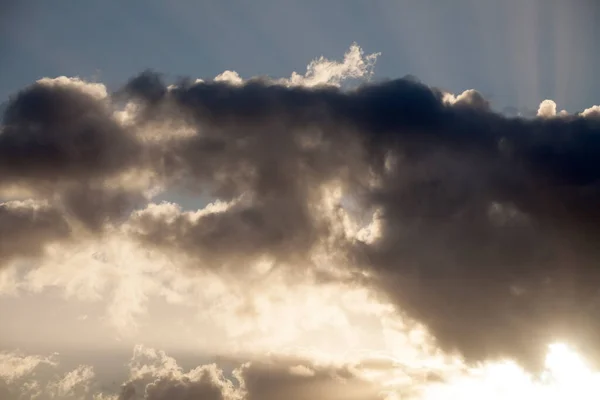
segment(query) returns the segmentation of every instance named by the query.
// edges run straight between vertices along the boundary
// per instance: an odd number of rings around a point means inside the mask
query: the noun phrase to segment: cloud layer
[[[410,78],[364,84],[356,88],[340,88],[344,79],[369,77],[377,55],[366,56],[354,45],[341,64],[322,59],[311,64],[305,76],[294,74],[289,80],[243,79],[231,71],[212,81],[182,80],[170,85],[157,73],[145,71],[111,94],[102,85],[69,78],[43,79],[17,93],[7,104],[0,133],[0,188],[6,201],[0,207],[0,259],[5,270],[22,257],[44,259],[54,248],[119,234],[139,245],[170,256],[189,270],[232,276],[252,277],[254,266],[267,262],[269,271],[283,271],[282,276],[311,278],[316,287],[333,282],[369,288],[380,300],[393,303],[397,314],[424,325],[442,350],[462,354],[469,362],[509,356],[532,368],[541,362],[546,343],[557,338],[568,337],[591,351],[600,338],[596,318],[600,298],[597,241],[599,237],[600,120],[595,106],[579,114],[556,113],[556,104],[545,100],[535,118],[508,117],[498,113],[473,89],[455,97]],[[154,196],[184,192],[212,205],[191,212],[171,203],[151,203]],[[197,389],[190,376],[184,384],[156,383],[149,398],[159,399],[174,391],[193,394]],[[204,370],[192,379],[215,381],[214,372]]]
[[[43,400],[57,399],[80,400],[265,400],[286,398],[293,399],[317,398],[327,400],[355,399],[360,400],[439,400],[451,398],[470,400],[485,398],[498,399],[514,398],[519,399],[541,398],[559,400],[574,398],[580,400],[595,399],[600,393],[600,375],[589,370],[584,362],[566,347],[558,345],[552,346],[546,358],[542,378],[533,378],[512,362],[484,364],[476,368],[467,369],[460,365],[422,370],[407,367],[398,360],[382,357],[369,357],[343,362],[316,360],[305,354],[263,355],[258,359],[221,359],[217,363],[196,361],[185,367],[175,358],[162,351],[138,345],[122,373],[108,377],[92,365],[82,364],[72,367],[63,364],[61,356],[57,354],[47,357],[17,353],[0,353],[0,393],[3,399],[10,400],[29,398]]]

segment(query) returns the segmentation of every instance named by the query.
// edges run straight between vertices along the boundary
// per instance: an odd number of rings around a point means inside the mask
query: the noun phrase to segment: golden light
[[[486,364],[478,368],[471,369],[441,384],[433,385],[425,389],[422,398],[424,400],[443,400],[447,399],[476,400],[484,398],[490,400],[585,400],[600,399],[600,372],[591,370],[581,356],[565,344],[551,344],[546,357],[544,372],[539,376],[533,376],[527,373],[515,363],[509,361]]]

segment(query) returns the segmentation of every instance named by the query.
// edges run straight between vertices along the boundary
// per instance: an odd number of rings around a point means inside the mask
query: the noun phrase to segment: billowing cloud
[[[291,399],[319,398],[328,400],[345,399],[385,399],[384,386],[365,377],[360,366],[316,363],[308,359],[296,358],[268,357],[243,363],[234,360],[228,361],[230,372],[226,374],[223,369],[215,364],[202,365],[185,372],[175,359],[160,351],[137,345],[130,363],[130,378],[121,388],[119,400],[145,399],[150,400],[185,400],[189,399],[232,400],[279,399],[283,397]]]
[[[95,375],[92,367],[87,365],[81,365],[73,370],[62,373],[59,369],[59,357],[56,353],[50,357],[35,355],[26,355],[14,352],[1,352],[0,357],[0,395],[3,400],[32,399],[48,400],[52,399],[79,400],[92,399],[95,381]],[[93,399],[109,399],[99,394]]]
[[[582,116],[593,117],[599,117],[600,115],[600,106],[596,105],[594,106],[593,106],[584,110],[581,114]]]
[[[382,302],[392,303],[397,314],[424,325],[442,350],[461,354],[470,362],[509,356],[530,367],[540,363],[547,342],[566,336],[589,350],[598,342],[598,253],[596,243],[599,238],[600,121],[589,111],[574,115],[556,114],[556,104],[544,101],[536,118],[507,117],[494,111],[480,93],[470,90],[455,97],[410,78],[365,84],[353,90],[340,87],[346,78],[368,78],[376,56],[366,56],[354,45],[340,64],[320,58],[310,65],[304,78],[296,75],[285,81],[264,78],[244,80],[231,70],[212,81],[185,80],[169,86],[161,75],[145,71],[111,95],[97,85],[64,78],[38,81],[9,100],[0,134],[0,185],[8,193],[16,187],[48,208],[5,204],[1,250],[6,267],[14,257],[49,255],[53,246],[116,234],[178,260],[186,270],[248,279],[261,276],[255,266],[268,259],[268,272],[310,279],[317,290],[332,282],[366,288]],[[163,380],[145,391],[158,399],[174,392],[188,397],[221,381],[212,370],[201,370],[181,384]],[[199,211],[188,211],[172,203],[147,204],[158,192],[167,195],[182,191],[200,200]],[[292,381],[309,381],[306,394],[323,384],[317,370],[295,367]],[[144,293],[122,290],[123,299],[144,299]]]
[[[109,175],[135,164],[139,154],[137,142],[112,118],[108,105],[104,99],[97,96],[97,88],[90,92],[89,87],[77,80],[73,81],[66,79],[48,80],[44,79],[17,93],[10,101],[4,114],[2,132],[0,136],[1,162],[0,168],[2,179],[1,184],[16,184],[42,186],[80,180],[87,182],[95,178]]]
[[[293,399],[317,398],[327,400],[353,399],[362,400],[441,400],[451,398],[470,400],[483,398],[502,399],[509,398],[524,399],[534,398],[591,400],[600,395],[600,375],[590,370],[584,361],[562,344],[551,346],[544,364],[544,373],[539,377],[533,377],[513,362],[507,361],[483,364],[469,368],[461,364],[447,365],[443,368],[430,366],[427,370],[407,367],[398,359],[371,356],[343,362],[313,359],[309,354],[283,355],[268,354],[249,359],[220,359],[216,362],[204,361],[196,358],[188,367],[183,367],[179,360],[160,350],[139,345],[134,347],[132,358],[120,374],[103,377],[92,365],[80,365],[72,369],[63,365],[60,355],[54,355],[51,361],[48,357],[2,353],[0,357],[0,371],[15,367],[18,372],[0,375],[0,394],[7,400],[25,399],[112,400],[265,400],[286,398]]]
[[[557,107],[556,103],[552,100],[547,99],[543,101],[540,105],[538,110],[537,115],[541,117],[552,117],[556,115],[556,107]]]

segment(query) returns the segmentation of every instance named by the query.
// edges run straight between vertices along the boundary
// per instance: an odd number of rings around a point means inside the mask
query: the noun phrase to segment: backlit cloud
[[[388,347],[391,320],[410,338],[408,347],[418,347],[420,357],[457,356],[471,366],[508,357],[531,371],[542,368],[548,343],[566,338],[592,354],[600,337],[597,319],[600,273],[598,269],[600,150],[600,120],[595,106],[580,113],[557,112],[554,101],[544,100],[534,118],[509,117],[494,111],[490,103],[475,89],[452,95],[410,77],[369,84],[377,54],[367,55],[353,44],[340,63],[321,58],[310,63],[305,74],[283,79],[260,78],[246,79],[229,70],[209,81],[188,79],[172,82],[152,71],[143,72],[115,91],[77,78],[45,78],[23,89],[9,100],[0,130],[0,191],[6,200],[0,206],[0,291],[14,295],[58,290],[65,299],[104,305],[100,318],[117,329],[119,341],[142,332],[153,338],[174,338],[201,320],[203,336],[188,332],[196,348],[239,358],[235,374],[211,363],[185,372],[168,356],[139,347],[135,356],[154,360],[135,368],[119,395],[121,399],[191,399],[349,398],[351,393],[360,393],[356,400],[385,398],[387,389],[372,384],[371,373],[346,365],[317,365],[315,359],[251,358],[270,350],[306,346],[325,348],[338,355],[351,346]],[[94,379],[93,371],[84,366],[43,387],[65,397],[92,396],[85,383]],[[153,302],[159,301],[171,323],[155,328],[147,323]],[[182,195],[193,201],[193,208],[171,200]],[[342,85],[353,78],[364,82],[355,89]]]

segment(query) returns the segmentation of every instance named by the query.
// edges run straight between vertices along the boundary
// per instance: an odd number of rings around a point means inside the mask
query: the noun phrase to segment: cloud
[[[547,99],[540,103],[537,113],[537,117],[555,117],[557,114],[557,105],[553,100]],[[557,115],[564,116],[568,115],[567,110],[561,110]]]
[[[3,353],[0,357],[0,371],[25,365],[19,371],[17,379],[0,376],[0,393],[3,399],[12,400],[29,398],[42,400],[59,399],[82,400],[179,400],[212,399],[216,400],[293,399],[317,398],[327,400],[350,399],[385,399],[432,400],[452,398],[464,399],[495,398],[512,398],[593,399],[600,394],[600,375],[590,370],[582,360],[565,345],[551,345],[545,361],[543,374],[535,378],[512,361],[485,363],[472,368],[459,363],[425,369],[411,368],[398,359],[368,355],[353,360],[335,361],[312,358],[309,353],[285,354],[264,354],[246,359],[234,358],[221,358],[214,362],[193,358],[188,367],[183,367],[179,360],[160,350],[137,344],[125,371],[103,378],[92,365],[80,365],[72,369],[62,365],[61,357],[55,354],[51,360],[42,356],[25,356],[14,353]],[[106,367],[114,369],[119,362],[114,361]]]
[[[54,396],[63,399],[68,399],[73,398],[77,399],[86,397],[90,391],[89,385],[95,376],[93,369],[91,366],[82,365],[64,375],[60,380],[50,383],[48,391],[55,393]]]
[[[58,78],[54,80],[42,80],[24,89],[11,98],[4,114],[2,132],[0,140],[2,185],[12,183],[42,185],[46,183],[57,183],[82,179],[86,181],[122,170],[135,161],[139,153],[137,143],[113,118],[105,101],[90,91],[88,85],[76,80]]]
[[[184,111],[207,133],[197,140],[204,142],[202,152],[223,161],[229,151],[239,156],[225,168],[243,159],[248,162],[240,171],[249,175],[227,186],[235,194],[250,193],[255,220],[244,220],[245,213],[236,214],[237,207],[217,216],[229,225],[227,232],[255,232],[252,236],[228,236],[217,229],[211,239],[223,238],[232,244],[227,254],[243,248],[289,255],[297,248],[302,255],[313,250],[314,240],[293,241],[300,235],[322,241],[332,230],[315,223],[308,205],[315,203],[312,191],[335,177],[345,185],[344,192],[361,197],[363,209],[380,209],[382,216],[381,238],[369,246],[355,241],[337,248],[350,249],[359,267],[374,273],[376,283],[410,316],[426,324],[445,350],[458,350],[472,360],[504,355],[520,357],[524,363],[540,357],[532,354],[548,339],[547,334],[570,335],[568,327],[587,324],[579,305],[594,303],[593,283],[599,279],[592,266],[597,256],[589,238],[595,236],[595,183],[600,173],[594,155],[598,149],[597,122],[576,116],[547,119],[506,118],[484,107],[481,100],[458,101],[444,105],[442,93],[409,78],[361,87],[348,93],[335,89],[291,89],[263,82],[250,82],[240,87],[208,82],[176,89],[161,101]],[[297,144],[299,135],[313,130],[320,132],[315,146],[304,148]],[[526,217],[508,217],[502,223],[489,212],[496,204]],[[197,170],[190,160],[207,160],[201,156],[178,155],[187,172]],[[390,154],[399,160],[393,167],[385,167]],[[368,174],[374,174],[380,184],[370,187]],[[196,230],[181,227],[175,231],[193,235]],[[279,193],[276,203],[269,203],[269,193]],[[185,239],[168,234],[178,244],[185,243]],[[481,99],[470,91],[463,99]],[[259,151],[279,143],[266,155]],[[192,240],[202,248],[204,240]],[[260,149],[253,150],[254,143],[261,143]],[[210,248],[225,249],[221,243]],[[148,106],[157,106],[154,97]],[[310,172],[303,170],[307,161]],[[349,177],[342,173],[351,168]]]
[[[50,358],[38,356],[24,355],[16,353],[2,352],[0,355],[0,377],[5,381],[9,383],[19,379],[29,374],[38,367],[42,365],[48,365],[53,366],[57,363]]]
[[[549,100],[547,99],[542,102],[539,107],[537,115],[543,117],[552,117],[556,115],[556,104],[553,100]]]
[[[35,200],[50,205],[42,211],[5,204],[3,257],[47,256],[53,247],[71,241],[95,240],[113,233],[177,259],[191,271],[246,278],[258,271],[247,267],[269,259],[272,271],[309,276],[317,289],[331,282],[367,287],[383,302],[391,302],[399,315],[424,325],[443,351],[461,353],[470,363],[497,357],[513,357],[529,367],[540,362],[546,341],[565,336],[588,348],[599,340],[595,317],[598,310],[598,225],[600,124],[591,111],[572,115],[556,113],[556,105],[548,100],[541,103],[538,118],[507,117],[494,111],[480,93],[470,90],[455,97],[411,78],[364,84],[353,90],[341,88],[345,78],[368,78],[377,55],[365,56],[359,46],[352,46],[341,64],[320,58],[309,65],[305,76],[293,75],[289,80],[259,79],[243,80],[231,70],[213,81],[184,80],[168,86],[163,76],[147,70],[113,93],[106,95],[103,86],[66,78],[40,81],[18,93],[7,105],[0,137],[0,182],[7,190],[17,185]],[[148,203],[156,192],[171,193],[181,190],[215,204],[197,213],[170,203]],[[144,310],[145,292],[123,283],[122,299],[134,305],[132,315]]]
[[[349,79],[369,79],[373,74],[373,70],[377,59],[382,53],[375,53],[365,56],[363,51],[355,42],[345,54],[342,62],[338,62],[329,60],[323,56],[312,61],[307,67],[307,72],[303,75],[294,72],[289,79],[282,79],[277,82],[291,86],[313,87],[320,85],[328,85],[339,86],[345,81]]]
[[[60,373],[59,366],[59,357],[56,353],[50,357],[35,355],[26,355],[16,352],[1,352],[0,357],[0,394],[3,400],[32,399],[47,400],[54,399],[77,400],[92,399],[95,380],[95,375],[92,366],[81,365],[71,371]],[[100,396],[96,399],[104,398]]]
[[[251,362],[241,367],[238,372],[247,400],[273,400],[285,397],[291,400],[311,398],[319,398],[328,400],[349,399],[373,400],[385,398],[381,387],[361,377],[359,371],[353,370],[352,366],[315,365],[309,361],[295,360],[273,360],[267,361]]]
[[[163,352],[141,346],[136,346],[130,365],[131,378],[121,387],[120,400],[146,399],[151,400],[181,400],[202,398],[220,400],[230,400],[279,399],[283,396],[290,399],[318,398],[328,400],[356,398],[357,399],[384,399],[383,387],[361,376],[361,371],[351,364],[341,365],[317,363],[308,359],[265,356],[260,359],[241,363],[231,360],[225,363],[233,365],[227,378],[223,369],[214,364],[201,365],[186,372],[178,365],[176,360]]]
[[[321,363],[306,358],[265,356],[260,360],[243,361],[239,360],[225,360],[221,366],[214,363],[201,364],[187,370],[180,366],[176,359],[159,350],[139,345],[134,348],[128,367],[128,376],[121,376],[122,382],[113,382],[112,389],[101,383],[92,366],[82,365],[64,373],[58,361],[51,361],[39,356],[19,356],[14,353],[4,353],[0,359],[0,369],[13,368],[9,376],[0,376],[0,389],[6,400],[14,400],[22,398],[84,400],[229,400],[278,399],[284,396],[291,399],[304,399],[308,397],[316,397],[326,400],[349,399],[385,399],[385,385],[364,376],[365,367],[361,365]],[[379,365],[378,371],[389,369],[391,365]],[[48,368],[44,371],[38,367],[43,363],[48,363]]]
[[[119,399],[124,400],[146,399],[151,400],[165,400],[169,399],[178,400],[196,399],[219,400],[227,400],[237,398],[233,384],[223,376],[223,371],[214,364],[199,366],[185,373],[174,358],[167,356],[164,352],[141,346],[136,346],[130,365],[130,379],[122,386]]]
[[[587,117],[596,117],[600,116],[600,106],[596,105],[594,106],[593,106],[584,110],[581,114],[582,116]]]
[[[443,97],[443,101],[448,104],[455,106],[461,106],[461,105],[473,108],[478,108],[484,110],[489,110],[490,106],[489,102],[478,92],[472,89],[469,89],[457,96],[450,93],[444,93]]]
[[[29,257],[39,255],[47,244],[54,242],[68,239],[71,234],[70,226],[60,211],[47,204],[36,202],[32,200],[12,201],[0,203],[0,259],[3,264],[17,257]]]

